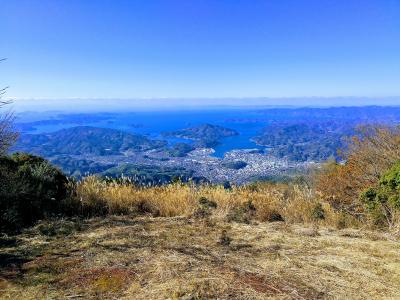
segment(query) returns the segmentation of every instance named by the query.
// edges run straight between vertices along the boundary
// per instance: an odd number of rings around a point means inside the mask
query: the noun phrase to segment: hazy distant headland
[[[271,98],[267,97],[231,98],[154,98],[121,99],[81,98],[57,99],[14,99],[13,108],[16,112],[20,112],[33,111],[37,112],[50,111],[56,111],[85,112],[89,111],[93,112],[106,111],[161,110],[196,109],[239,108],[248,107],[320,107],[343,106],[367,106],[371,105],[386,106],[395,106],[400,105],[400,96],[394,96],[392,97],[293,97]]]

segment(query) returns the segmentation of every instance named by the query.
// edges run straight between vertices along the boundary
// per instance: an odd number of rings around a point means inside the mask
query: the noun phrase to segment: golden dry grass
[[[334,229],[312,225],[308,226],[278,222],[256,222],[252,224],[229,223],[217,219],[213,222],[184,217],[172,217],[156,218],[149,216],[136,217],[124,216],[110,216],[82,221],[69,221],[63,220],[41,224],[13,238],[2,237],[1,242],[0,299],[225,299],[400,299],[400,243],[387,234],[357,229]],[[225,238],[220,242],[224,230]]]
[[[182,184],[178,183],[161,186],[147,187],[135,186],[129,183],[106,182],[94,177],[87,177],[74,187],[76,193],[74,201],[78,201],[84,211],[92,212],[101,211],[111,214],[150,213],[154,216],[170,217],[183,216],[192,216],[199,208],[199,200],[203,197],[216,203],[217,207],[213,212],[213,218],[223,219],[235,209],[251,202],[255,209],[254,219],[262,222],[271,220],[274,216],[279,215],[288,223],[301,223],[306,224],[315,223],[333,226],[359,226],[356,220],[348,216],[346,218],[332,209],[329,203],[320,201],[311,189],[304,186],[283,184],[261,183],[245,186],[235,186],[230,189],[225,189],[221,186]],[[320,202],[324,212],[324,219],[317,219],[313,213],[314,209]]]
[[[331,299],[400,298],[400,244],[393,234],[368,230],[350,216],[337,213],[327,202],[321,202],[311,188],[295,185],[262,183],[225,189],[219,186],[173,184],[156,187],[137,187],[129,183],[106,182],[89,176],[74,186],[74,194],[69,205],[80,209],[88,215],[102,214],[102,218],[59,220],[43,222],[15,237],[0,236],[0,299],[304,299]],[[315,212],[318,207],[324,218],[317,217]]]

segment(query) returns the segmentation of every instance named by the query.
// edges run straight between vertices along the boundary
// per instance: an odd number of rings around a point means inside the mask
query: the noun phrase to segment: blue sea
[[[166,138],[162,136],[162,132],[178,130],[207,123],[209,124],[218,125],[238,131],[239,135],[222,139],[220,144],[214,148],[215,152],[213,155],[217,157],[222,157],[227,152],[234,149],[265,149],[251,141],[251,138],[257,135],[266,125],[267,121],[259,121],[266,116],[256,110],[234,109],[222,109],[220,110],[192,110],[170,111],[147,111],[125,112],[101,113],[86,113],[80,117],[78,121],[75,120],[77,114],[66,114],[62,112],[50,112],[34,114],[24,113],[19,113],[17,123],[25,123],[46,120],[62,120],[53,124],[38,124],[32,123],[32,128],[26,129],[24,133],[40,133],[51,132],[70,127],[79,126],[90,126],[117,129],[132,133],[145,135],[153,139],[161,139],[166,140],[171,144],[178,142],[185,142],[190,143],[191,141],[175,138]]]

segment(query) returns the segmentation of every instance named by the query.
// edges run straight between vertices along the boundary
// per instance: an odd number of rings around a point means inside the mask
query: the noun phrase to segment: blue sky
[[[59,0],[0,0],[0,56],[8,59],[0,64],[0,86],[9,85],[8,97],[21,98],[69,98],[74,97],[93,98],[190,97],[283,97],[306,96],[360,96],[379,97],[400,95],[400,0],[294,0],[258,1],[224,0],[204,1],[197,0],[165,1],[145,0],[141,1]]]

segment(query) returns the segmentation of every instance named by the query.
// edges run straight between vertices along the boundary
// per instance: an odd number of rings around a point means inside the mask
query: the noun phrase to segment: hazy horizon
[[[272,98],[268,97],[226,98],[171,98],[127,99],[110,99],[90,98],[84,99],[80,98],[66,99],[16,99],[10,107],[17,112],[32,111],[44,112],[45,111],[70,111],[74,112],[79,111],[113,111],[134,110],[191,109],[243,108],[250,107],[328,107],[351,106],[396,106],[400,105],[400,96],[398,97],[386,97],[382,98],[368,97],[292,97]]]

